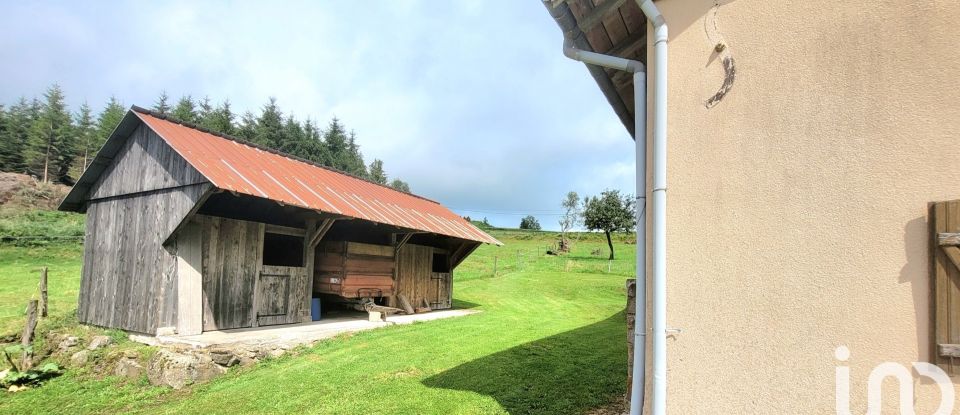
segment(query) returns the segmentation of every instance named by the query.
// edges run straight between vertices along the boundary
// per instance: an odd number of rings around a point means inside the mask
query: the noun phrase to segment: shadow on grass
[[[475,303],[462,300],[454,298],[452,304],[452,309],[472,309],[480,306],[480,304]]]
[[[468,362],[423,380],[423,384],[430,387],[474,392],[492,397],[510,414],[556,414],[577,413],[606,404],[625,393],[627,364],[626,322],[622,312],[599,322],[521,345]]]

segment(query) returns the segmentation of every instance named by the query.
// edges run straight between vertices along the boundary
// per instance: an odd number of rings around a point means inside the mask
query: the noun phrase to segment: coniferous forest
[[[92,159],[125,114],[128,108],[113,96],[101,107],[92,107],[86,102],[74,111],[66,106],[64,93],[58,85],[53,85],[40,97],[29,98],[22,97],[10,105],[0,104],[0,171],[29,174],[41,181],[72,185]],[[163,92],[150,109],[170,117],[289,154],[403,191],[410,192],[408,184],[398,179],[389,180],[381,160],[375,159],[369,165],[365,163],[354,132],[349,130],[335,117],[322,127],[309,118],[303,121],[283,113],[274,98],[270,98],[257,115],[249,111],[242,114],[235,114],[228,99],[215,104],[207,97],[197,100],[185,95],[174,102]]]

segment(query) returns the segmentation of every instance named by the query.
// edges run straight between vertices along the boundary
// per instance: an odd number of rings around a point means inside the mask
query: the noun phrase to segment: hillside
[[[39,209],[54,210],[70,189],[68,186],[57,184],[43,184],[30,176],[23,174],[0,172],[0,208],[5,210],[12,209]]]
[[[557,240],[554,232],[492,231],[506,246],[481,246],[455,273],[454,306],[482,310],[479,315],[407,326],[397,326],[337,338],[249,368],[235,369],[214,381],[178,391],[148,385],[146,378],[135,380],[95,376],[86,368],[73,368],[44,386],[0,397],[0,413],[66,412],[75,413],[225,413],[225,407],[236,413],[451,413],[530,414],[579,413],[614,402],[624,393],[626,372],[625,282],[633,273],[633,245],[616,243],[618,261],[610,261],[592,251],[606,249],[605,242],[591,235],[583,237],[568,256],[545,255],[546,248]],[[41,321],[40,333],[56,328],[86,339],[104,331],[76,325],[75,314],[82,246],[78,241],[50,242],[44,246],[15,246],[0,242],[0,333],[13,340],[22,324],[23,302],[36,294],[37,267],[50,267],[51,318]],[[14,216],[37,227],[60,229],[75,225],[82,232],[82,215],[35,210]],[[104,359],[130,351],[129,342],[106,349]]]

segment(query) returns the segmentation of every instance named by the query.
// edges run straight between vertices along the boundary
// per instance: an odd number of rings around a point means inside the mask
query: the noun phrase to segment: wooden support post
[[[414,309],[409,302],[405,295],[401,294],[397,294],[397,298],[399,302],[399,304],[406,314],[411,315],[415,313]]]
[[[39,305],[41,317],[48,317],[48,267],[42,267],[40,273],[40,301]]]
[[[400,249],[405,245],[414,234],[415,233],[405,233],[401,238],[396,244],[395,249],[395,253],[399,253]]]
[[[32,343],[37,322],[38,304],[38,300],[30,300],[28,303],[26,321],[22,335],[21,344],[24,350],[21,360],[20,370],[23,371],[29,370],[32,366],[32,354],[29,347]]]
[[[499,257],[495,256],[494,261],[493,272],[493,276],[496,277],[497,275],[497,264],[498,258]]]

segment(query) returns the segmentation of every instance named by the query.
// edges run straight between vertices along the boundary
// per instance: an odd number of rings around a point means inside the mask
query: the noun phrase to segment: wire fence
[[[631,277],[635,275],[636,264],[633,258],[608,260],[606,256],[607,252],[603,251],[602,256],[592,255],[588,256],[572,254],[552,254],[556,251],[550,247],[539,247],[535,249],[527,248],[523,249],[507,250],[466,263],[458,269],[458,276],[469,278],[500,276],[515,272],[543,272],[607,274]]]

